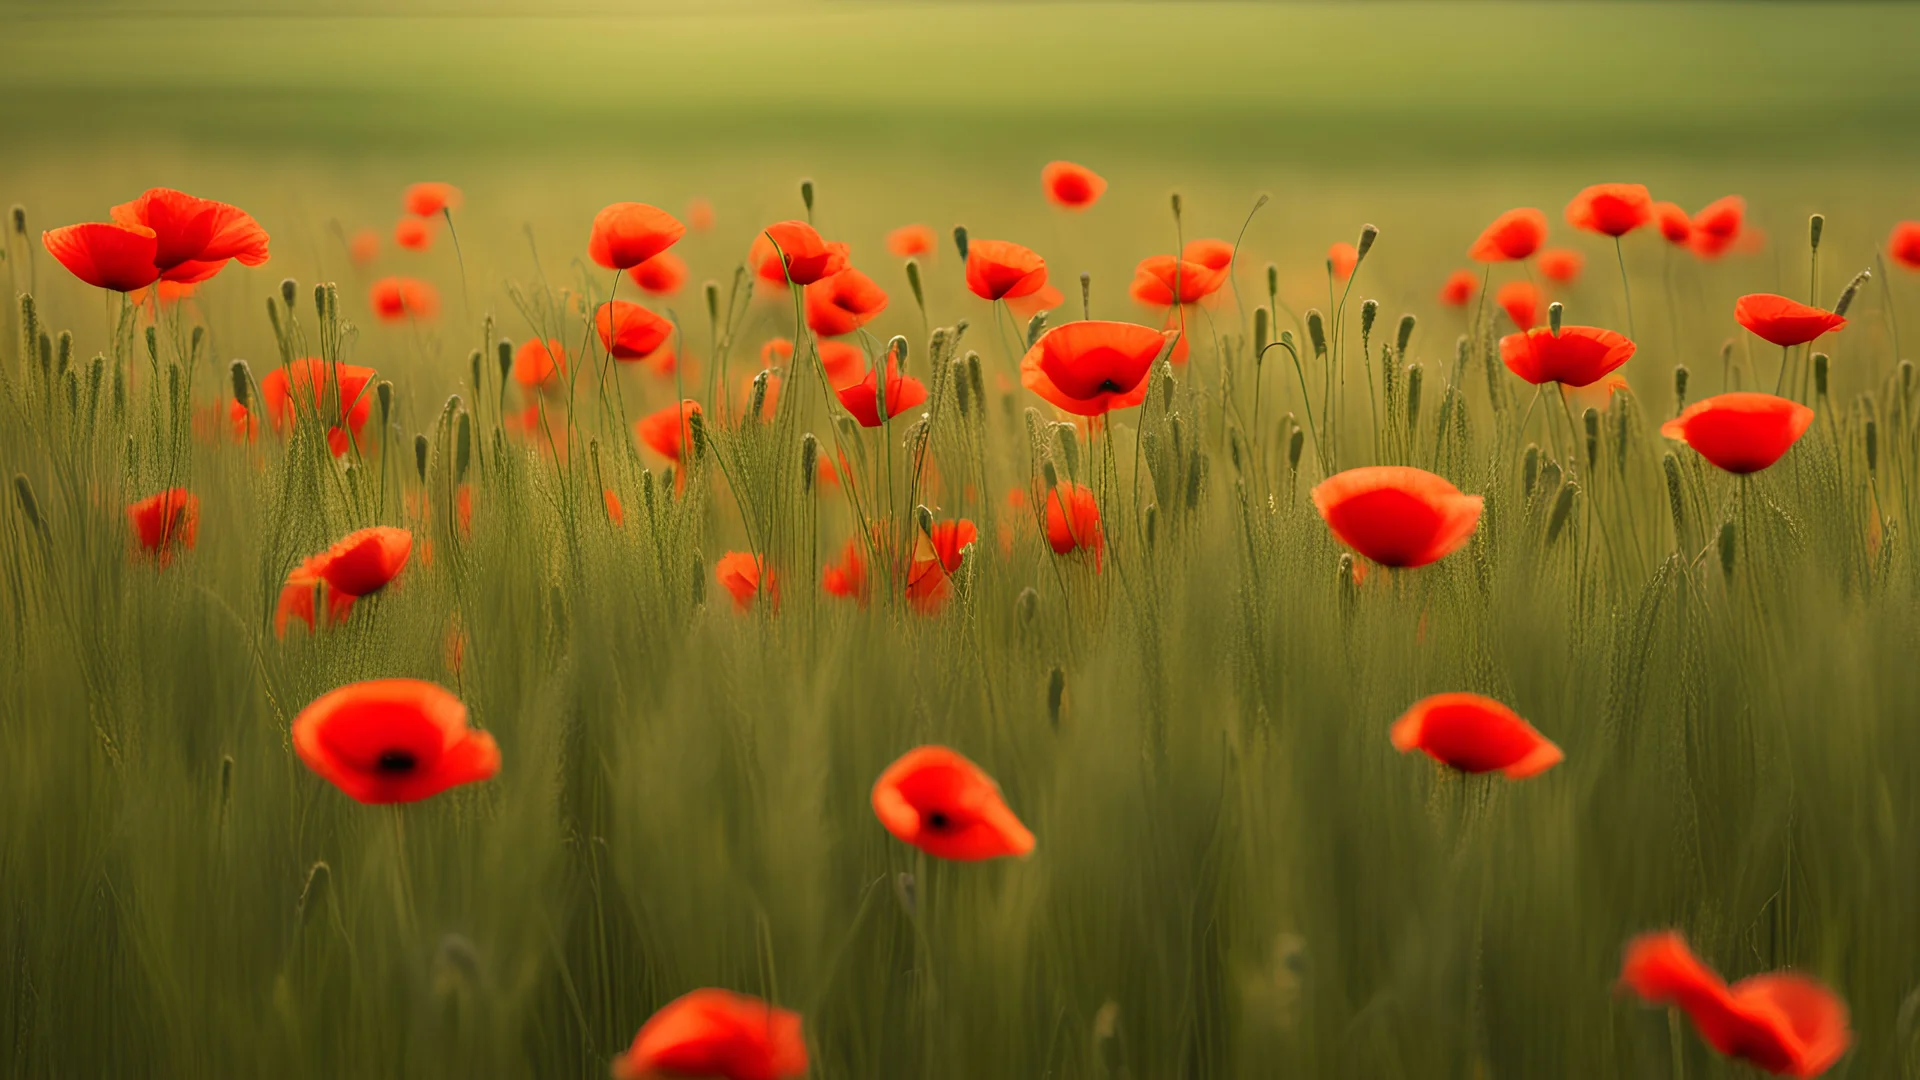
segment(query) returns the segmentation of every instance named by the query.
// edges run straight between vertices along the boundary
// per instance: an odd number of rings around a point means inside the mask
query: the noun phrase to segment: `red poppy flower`
[[[947,575],[943,573],[937,560],[930,559],[914,560],[910,566],[904,594],[910,608],[917,614],[930,617],[938,614],[952,595],[952,586]]]
[[[411,554],[414,538],[409,530],[384,526],[374,526],[351,533],[330,547],[312,568],[315,575],[335,594],[348,599],[344,607],[351,607],[351,602],[381,591],[402,572]]]
[[[374,408],[370,386],[376,374],[373,368],[329,362],[316,358],[303,358],[273,370],[260,380],[261,396],[269,419],[276,433],[285,432],[308,407],[317,418],[328,426],[330,434],[340,428],[342,419],[357,441]],[[301,404],[294,403],[297,392]],[[345,447],[335,450],[336,457]]]
[[[663,252],[643,262],[631,270],[630,275],[637,287],[650,294],[664,296],[676,294],[685,283],[689,272],[686,263],[673,252]]]
[[[1766,469],[1786,453],[1810,425],[1815,415],[1812,409],[1791,400],[1762,392],[1731,392],[1701,400],[1661,426],[1661,435],[1685,442],[1719,468],[1739,475]]]
[[[1495,300],[1519,329],[1528,330],[1538,325],[1540,294],[1536,286],[1527,281],[1511,281],[1500,286],[1496,293]]]
[[[1704,258],[1715,258],[1727,251],[1741,236],[1744,220],[1745,201],[1740,196],[1730,195],[1711,203],[1691,218],[1692,232],[1690,243],[1695,254]]]
[[[170,565],[176,547],[191,549],[197,544],[199,499],[185,488],[175,487],[129,505],[125,511],[140,549],[152,556],[161,567]]]
[[[1652,207],[1653,217],[1665,240],[1674,245],[1684,246],[1690,241],[1693,230],[1692,221],[1682,207],[1670,202],[1655,202]]]
[[[426,218],[442,214],[447,208],[458,208],[463,197],[460,189],[449,183],[441,182],[421,182],[410,185],[405,194],[405,208],[408,213],[421,218]]]
[[[978,530],[972,521],[964,519],[935,522],[928,536],[938,565],[945,574],[951,575],[959,569],[964,549],[975,542]]]
[[[614,526],[619,527],[624,525],[624,505],[615,490],[611,488],[603,488],[603,504],[607,518]]]
[[[709,199],[702,197],[695,197],[689,201],[686,210],[689,224],[695,231],[706,232],[714,226],[714,209]]]
[[[403,248],[416,251],[426,251],[431,247],[432,233],[428,222],[421,218],[408,216],[400,218],[395,227],[394,240],[397,245]]]
[[[84,223],[43,232],[43,246],[78,279],[96,287],[125,293],[146,287],[159,278],[161,271],[155,261],[158,249],[155,231],[144,226],[104,223]]]
[[[855,599],[864,607],[868,596],[868,567],[864,550],[859,539],[855,537],[849,540],[838,562],[826,566],[823,571],[822,586],[827,593],[837,597]]]
[[[316,556],[305,560],[289,572],[278,599],[275,614],[275,631],[277,637],[284,638],[289,624],[294,619],[300,619],[312,632],[316,620],[315,597],[321,583],[315,568],[321,556]]]
[[[849,266],[840,272],[806,286],[804,290],[805,323],[817,334],[830,337],[848,334],[869,322],[887,307],[888,295],[869,276]]]
[[[1177,300],[1182,305],[1196,303],[1220,288],[1224,281],[1224,273],[1200,264],[1166,255],[1146,257],[1138,264],[1129,291],[1132,298],[1140,303],[1155,307],[1173,305]]]
[[[1180,258],[1187,262],[1199,264],[1220,275],[1223,282],[1235,256],[1234,246],[1229,242],[1218,239],[1198,239],[1185,243]]]
[[[834,275],[848,267],[847,246],[827,243],[811,225],[801,221],[789,220],[770,225],[756,238],[749,252],[749,261],[754,267],[759,278],[771,284],[785,287],[788,283],[804,286]]]
[[[641,1028],[629,1050],[614,1061],[611,1073],[616,1080],[665,1080],[676,1077],[707,1077],[716,1080],[789,1080],[806,1074],[808,1061],[801,1018],[797,1013],[771,1006],[760,999],[716,989],[699,989],[687,994],[656,1012]]]
[[[1315,505],[1337,538],[1376,563],[1391,567],[1419,567],[1435,561],[1463,546],[1475,530],[1482,508],[1482,497],[1465,495],[1440,476],[1409,466],[1370,466],[1343,471],[1318,484],[1311,493]]]
[[[1003,301],[1011,312],[1023,320],[1029,320],[1039,312],[1056,310],[1064,304],[1066,298],[1058,289],[1049,284],[1037,291],[1020,297],[1010,297]]]
[[[764,591],[776,610],[779,602],[779,590],[776,575],[769,569],[765,571],[763,580],[763,565],[757,557],[748,552],[728,552],[717,561],[715,571],[716,580],[732,597],[737,610],[750,610],[757,595]]]
[[[557,379],[567,371],[567,357],[563,344],[556,339],[541,340],[536,338],[527,340],[515,352],[512,373],[515,381],[530,389],[541,389],[557,385]]]
[[[588,253],[595,263],[609,269],[631,270],[669,248],[683,236],[686,230],[684,225],[665,211],[650,205],[632,202],[621,202],[608,205],[597,214],[591,228]]]
[[[859,383],[837,391],[841,403],[863,427],[878,427],[884,422],[879,414],[880,368],[871,368]],[[919,380],[899,374],[897,357],[890,352],[885,363],[886,374],[885,395],[888,419],[925,402],[927,398],[926,388]]]
[[[1847,321],[1843,316],[1774,294],[1748,294],[1737,299],[1734,313],[1737,321],[1743,326],[1770,343],[1785,347],[1808,343],[1828,332],[1843,328]]]
[[[1584,326],[1563,326],[1557,336],[1548,327],[1537,327],[1524,333],[1505,336],[1500,341],[1502,362],[1515,374],[1536,385],[1551,381],[1574,387],[1589,386],[1622,365],[1635,353],[1635,343],[1614,331]]]
[[[1468,269],[1457,269],[1450,274],[1444,282],[1439,295],[1440,301],[1447,306],[1464,307],[1470,302],[1477,291],[1480,278]]]
[[[1539,264],[1542,274],[1550,280],[1563,283],[1572,283],[1579,277],[1584,265],[1584,256],[1578,251],[1561,248],[1544,249],[1539,254]]]
[[[990,301],[1024,296],[1039,291],[1046,283],[1046,267],[1043,259],[1031,249],[1008,241],[992,240],[973,240],[969,245],[965,271],[966,284],[975,295]]]
[[[838,392],[859,384],[866,367],[866,356],[859,347],[849,343],[833,341],[817,341],[816,345],[831,388]],[[791,356],[791,344],[787,343],[787,354]]]
[[[1654,1005],[1675,1006],[1687,1013],[1699,1033],[1718,1053],[1743,1060],[1778,1076],[1817,1077],[1836,1064],[1851,1045],[1848,1010],[1837,994],[1816,980],[1792,973],[1777,972],[1750,977],[1729,986],[1694,955],[1677,932],[1663,931],[1636,936],[1626,947],[1620,985]]]
[[[1074,321],[1046,331],[1020,361],[1022,384],[1060,409],[1082,416],[1100,416],[1112,409],[1138,406],[1145,398],[1151,366],[1167,343],[1165,333],[1132,323],[1105,321]]]
[[[1423,698],[1392,725],[1391,744],[1402,753],[1416,748],[1446,765],[1472,774],[1500,770],[1509,780],[1532,777],[1565,759],[1561,750],[1508,707],[1492,699],[1471,693],[1445,693]]]
[[[913,224],[900,227],[889,232],[886,243],[889,251],[893,254],[903,258],[932,253],[937,247],[936,235],[931,228],[923,224]]]
[[[682,461],[685,446],[691,442],[691,417],[701,413],[698,402],[688,399],[679,404],[670,405],[639,420],[636,424],[636,432],[641,442],[663,456],[675,462]]]
[[[1566,208],[1565,215],[1569,224],[1577,228],[1617,238],[1651,221],[1653,200],[1647,188],[1641,184],[1605,183],[1591,186],[1578,193]]]
[[[1547,230],[1546,218],[1543,212],[1534,208],[1519,208],[1504,213],[1488,226],[1468,251],[1468,256],[1477,262],[1493,262],[1522,260],[1532,255],[1543,244]]]
[[[1902,221],[1894,227],[1888,242],[1888,255],[1895,262],[1911,270],[1920,270],[1920,221]]]
[[[1045,166],[1042,173],[1043,187],[1047,196],[1055,205],[1072,210],[1083,210],[1093,205],[1106,190],[1107,182],[1099,175],[1080,165],[1065,161],[1054,161]]]
[[[307,705],[293,720],[291,736],[296,753],[315,772],[362,805],[418,802],[455,786],[489,779],[500,770],[500,751],[490,734],[468,729],[466,707],[455,696],[435,684],[413,679],[395,678],[354,683],[332,690]]]
[[[1046,535],[1050,547],[1058,555],[1067,555],[1077,550],[1090,551],[1094,556],[1097,570],[1103,557],[1104,538],[1098,504],[1091,490],[1084,485],[1064,483],[1048,494],[1044,518]]]
[[[195,283],[213,277],[232,258],[247,266],[258,266],[269,259],[269,236],[251,216],[231,205],[188,195],[171,189],[154,188],[133,201],[113,207],[111,220],[122,225],[144,226],[155,231],[157,248],[154,262],[166,280]]]
[[[638,361],[654,353],[670,338],[673,328],[672,322],[637,303],[615,300],[601,304],[596,311],[595,324],[602,346],[617,360]],[[516,376],[520,366],[516,357]]]
[[[905,754],[886,769],[873,789],[872,803],[879,820],[891,834],[935,857],[959,861],[976,861],[1006,856],[1023,856],[1033,851],[1034,837],[1005,804],[997,784],[975,764],[953,750],[940,746],[922,746]]]
[[[1350,277],[1359,262],[1359,254],[1356,246],[1347,242],[1336,242],[1328,248],[1327,260],[1335,280],[1344,281]]]
[[[371,288],[370,302],[377,316],[384,321],[399,321],[409,318],[425,320],[434,318],[438,311],[438,292],[431,284],[413,278],[387,277],[376,281]]]

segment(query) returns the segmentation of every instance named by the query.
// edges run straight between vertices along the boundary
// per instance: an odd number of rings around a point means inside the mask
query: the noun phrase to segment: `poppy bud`
[[[1560,302],[1556,301],[1549,305],[1549,322],[1552,335],[1558,338],[1562,326],[1564,314],[1564,307]]]
[[[1815,388],[1817,397],[1826,398],[1828,391],[1828,381],[1830,358],[1826,353],[1815,353],[1812,358]]]
[[[1041,470],[1044,486],[1050,491],[1058,487],[1059,482],[1058,473],[1053,461],[1049,459],[1042,463]]]
[[[1684,524],[1684,505],[1682,489],[1682,480],[1677,456],[1669,450],[1663,456],[1662,465],[1668,497],[1670,513],[1673,523],[1677,545],[1682,543]]]
[[[1290,470],[1297,474],[1304,445],[1304,432],[1299,426],[1294,425],[1289,436],[1288,447],[1288,457]]]
[[[1878,447],[1876,422],[1872,417],[1868,417],[1865,422],[1864,436],[1866,460],[1870,474],[1877,472]]]
[[[1362,302],[1361,311],[1361,326],[1364,343],[1370,336],[1372,328],[1377,318],[1379,310],[1379,302],[1374,299],[1368,299]]]
[[[1091,320],[1090,309],[1090,286],[1091,276],[1089,272],[1082,271],[1079,278],[1083,303],[1083,319]]]
[[[1379,230],[1374,224],[1364,224],[1357,243],[1356,268],[1363,261],[1379,235]]]
[[[966,361],[968,369],[968,380],[971,385],[974,397],[984,404],[986,400],[981,360],[977,352],[969,351],[966,357]]]
[[[1535,443],[1528,443],[1523,459],[1523,497],[1530,499],[1538,476],[1540,464],[1540,448]]]
[[[751,392],[748,416],[751,421],[758,422],[765,405],[771,374],[771,370],[763,370],[754,377]]]
[[[949,380],[954,387],[956,406],[961,417],[966,418],[970,411],[970,387],[967,380],[964,360],[954,360],[949,363],[948,368]]]
[[[464,482],[469,468],[472,448],[471,418],[469,413],[463,409],[458,413],[456,425],[455,452],[455,484]]]
[[[1016,600],[1016,609],[1022,624],[1031,623],[1037,610],[1038,596],[1037,592],[1033,587],[1029,586],[1022,589]]]
[[[269,318],[277,340],[283,341],[284,334],[278,308],[272,296],[265,299]]]
[[[953,230],[953,236],[960,259],[964,262],[968,256],[968,234],[964,225],[956,225]]]
[[[1550,514],[1546,539],[1547,546],[1551,547],[1564,527],[1571,512],[1575,498],[1578,492],[1578,486],[1573,480],[1567,480],[1562,484]]]
[[[1180,220],[1182,215],[1182,197],[1179,192],[1173,192],[1170,196],[1170,203],[1172,212],[1177,224]]]
[[[1314,351],[1316,357],[1325,357],[1327,353],[1327,341],[1323,315],[1316,309],[1309,309],[1306,316],[1307,328]]]
[[[16,204],[11,207],[11,218],[13,230],[24,238],[27,234],[26,221],[27,223],[26,211],[23,205]]]
[[[500,339],[496,345],[496,357],[501,379],[503,384],[512,372],[514,357],[514,346],[512,341],[508,339]]]
[[[322,322],[326,320],[328,312],[327,301],[327,291],[324,283],[317,283],[313,286],[312,293],[316,318]],[[283,282],[283,298],[291,296],[292,279],[288,279]],[[290,307],[291,300],[287,299]]]
[[[384,431],[389,422],[394,392],[393,384],[388,380],[382,380],[376,386],[376,400],[380,409],[381,425]]]
[[[1046,330],[1047,312],[1041,311],[1034,314],[1029,322],[1027,330],[1027,348],[1031,349],[1037,342],[1039,338]]]
[[[479,389],[482,376],[482,366],[484,355],[482,350],[475,349],[470,352],[469,363],[470,384],[477,394]]]
[[[816,437],[810,432],[802,435],[800,467],[803,492],[813,492],[818,465],[819,443]]]
[[[1277,264],[1269,263],[1266,268],[1266,274],[1267,288],[1270,298],[1277,295],[1278,281],[1278,269]]]
[[[1855,298],[1858,292],[1871,278],[1871,270],[1863,269],[1850,282],[1842,292],[1833,310],[1835,315],[1844,315]]]
[[[707,436],[702,411],[690,411],[687,417],[687,428],[692,450],[692,459],[696,462],[702,460],[707,448]]]
[[[1690,372],[1684,364],[1680,364],[1675,367],[1673,376],[1676,399],[1676,415],[1685,410],[1687,398],[1687,390]]]
[[[16,473],[13,479],[15,493],[23,514],[32,528],[39,531],[43,526],[37,500],[30,481],[24,473]]]
[[[925,308],[924,295],[921,271],[917,259],[909,258],[905,264],[905,273],[917,306],[924,314]]]
[[[814,208],[814,182],[810,179],[803,179],[800,184],[800,191],[804,206],[811,221],[811,215]]]
[[[1727,521],[1722,524],[1718,539],[1719,554],[1724,576],[1730,578],[1735,564],[1736,548],[1735,526],[1732,521]]]
[[[316,861],[310,868],[296,905],[296,916],[301,926],[307,926],[315,916],[319,914],[326,902],[329,894],[331,871],[326,861]]]
[[[1817,213],[1810,215],[1809,224],[1810,245],[1813,252],[1817,253],[1820,243],[1824,227],[1824,215]]]
[[[1056,732],[1059,728],[1060,718],[1065,687],[1065,678],[1064,671],[1056,665],[1050,672],[1047,696],[1047,706],[1050,725]]]
[[[1596,408],[1588,407],[1583,414],[1583,422],[1586,438],[1586,455],[1588,469],[1592,468],[1596,460],[1599,428],[1599,416]]]
[[[230,376],[234,398],[244,409],[250,405],[250,388],[252,379],[248,363],[243,359],[235,359],[230,365]]]
[[[909,343],[907,338],[901,335],[896,335],[888,341],[887,352],[897,363],[904,375],[909,357]],[[877,380],[883,382],[888,380]]]
[[[414,449],[417,473],[424,484],[430,445],[428,437],[423,433],[417,433],[414,440]]]
[[[1255,365],[1261,363],[1265,349],[1271,343],[1270,314],[1266,307],[1255,308],[1253,336]]]
[[[1423,379],[1423,367],[1418,363],[1407,366],[1407,425],[1410,430],[1418,426],[1421,401],[1421,391]]]
[[[190,359],[197,360],[205,343],[206,329],[204,325],[195,325],[190,336],[190,350],[189,355]],[[62,332],[70,340],[70,332]]]

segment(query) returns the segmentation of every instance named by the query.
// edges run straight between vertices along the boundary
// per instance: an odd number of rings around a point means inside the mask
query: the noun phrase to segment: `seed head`
[[[499,369],[501,379],[503,383],[511,374],[514,357],[514,347],[512,341],[508,339],[501,339],[496,344],[496,362]]]
[[[1670,513],[1672,520],[1677,544],[1682,543],[1681,538],[1684,534],[1684,504],[1682,486],[1682,479],[1678,458],[1673,452],[1669,451],[1663,455],[1662,466],[1668,497]]]
[[[423,433],[417,433],[414,439],[414,450],[416,466],[416,471],[420,479],[424,484],[430,448],[430,442],[428,436]]]
[[[1809,224],[1809,230],[1810,244],[1812,251],[1816,253],[1819,248],[1824,227],[1824,215],[1817,213],[1810,215]]]
[[[1304,445],[1304,432],[1296,423],[1291,429],[1288,439],[1288,458],[1290,470],[1297,474]]]
[[[909,258],[906,262],[905,271],[916,305],[924,311],[925,306],[923,285],[920,267],[917,259]]]
[[[455,484],[464,482],[470,465],[472,446],[471,415],[463,409],[458,413],[455,431]]]
[[[953,359],[948,366],[948,379],[954,389],[956,406],[960,415],[964,419],[969,415],[971,397],[969,384],[967,378],[965,361]]]
[[[1360,262],[1364,260],[1379,235],[1379,229],[1374,224],[1364,224],[1357,243],[1356,270]]]
[[[768,392],[771,375],[771,370],[763,370],[754,377],[750,397],[748,419],[753,422],[759,422]]]
[[[1599,433],[1599,415],[1597,409],[1590,407],[1585,410],[1583,417],[1587,464],[1589,469],[1593,468],[1597,455],[1597,448]]]
[[[1049,459],[1042,462],[1041,470],[1043,481],[1046,488],[1051,491],[1057,488],[1059,484],[1058,471],[1053,461]]]
[[[800,191],[804,206],[810,218],[814,207],[814,197],[815,193],[814,182],[810,179],[803,179],[800,184]]]
[[[1271,297],[1277,294],[1278,284],[1278,269],[1277,264],[1269,263],[1266,268],[1267,291]]]
[[[702,412],[694,411],[687,415],[687,425],[693,461],[698,462],[703,459],[707,448],[708,437]]]
[[[1377,300],[1369,298],[1361,304],[1361,325],[1363,340],[1363,348],[1370,335],[1379,312],[1379,304]]]
[[[1306,318],[1308,334],[1316,357],[1324,357],[1327,353],[1327,340],[1323,315],[1316,309],[1309,309]]]
[[[1040,337],[1045,332],[1048,316],[1048,312],[1042,311],[1034,314],[1030,320],[1027,329],[1027,346],[1030,350],[1036,344]]]
[[[1876,421],[1870,416],[1866,419],[1864,431],[1865,451],[1868,468],[1870,473],[1877,473],[1878,445]]]
[[[1271,342],[1270,311],[1264,307],[1255,308],[1253,333],[1254,359],[1256,364],[1261,363],[1265,349]]]
[[[1421,365],[1416,363],[1408,366],[1406,383],[1407,425],[1410,430],[1418,426],[1422,393],[1423,369]]]
[[[966,361],[968,369],[968,380],[971,385],[974,397],[984,405],[986,400],[981,360],[977,352],[969,351],[966,357]]]
[[[1177,224],[1181,220],[1183,204],[1181,194],[1177,191],[1170,194],[1170,203],[1173,216]]]
[[[1409,313],[1403,315],[1398,326],[1395,351],[1400,360],[1404,361],[1406,352],[1417,324],[1416,315]]]
[[[1537,444],[1529,443],[1524,454],[1522,475],[1523,483],[1523,497],[1531,498],[1539,472],[1541,456],[1540,449]]]
[[[279,287],[281,299],[286,308],[291,311],[298,293],[298,285],[295,279],[290,277],[282,280]]]
[[[381,424],[384,431],[390,420],[391,411],[395,390],[390,380],[381,380],[376,386],[376,399],[380,412]]]
[[[1690,370],[1683,364],[1679,364],[1674,368],[1673,382],[1676,399],[1676,415],[1685,409],[1687,400],[1687,392]]]
[[[1083,271],[1079,276],[1083,306],[1083,319],[1090,320],[1090,290],[1091,276],[1089,272]]]
[[[1836,315],[1844,315],[1851,305],[1860,289],[1864,287],[1871,278],[1871,271],[1863,268],[1849,283],[1842,292],[1835,306],[1834,311]]]

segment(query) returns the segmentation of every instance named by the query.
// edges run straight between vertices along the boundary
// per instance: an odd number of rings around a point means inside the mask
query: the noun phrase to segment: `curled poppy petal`
[[[1049,284],[1034,292],[1020,297],[1011,297],[1003,301],[1011,312],[1023,320],[1028,320],[1040,312],[1056,310],[1064,304],[1066,298],[1058,289]]]
[[[1376,563],[1391,567],[1417,567],[1431,563],[1463,546],[1472,535],[1481,514],[1483,498],[1463,494],[1444,478],[1417,468],[1402,466],[1371,466],[1347,470],[1328,478],[1313,489],[1312,500],[1332,531],[1342,541]]]
[[[937,246],[936,235],[931,228],[923,224],[913,224],[900,227],[889,232],[886,243],[889,251],[893,254],[902,258],[930,254],[934,252]]]
[[[1023,296],[1036,292],[1046,284],[1046,267],[1043,259],[1031,249],[1009,241],[975,239],[969,243],[965,273],[966,284],[975,295],[990,301]]]
[[[1083,166],[1068,161],[1054,161],[1044,167],[1042,173],[1043,188],[1047,196],[1055,205],[1072,210],[1083,210],[1093,205],[1108,187],[1105,179]]]
[[[838,273],[849,266],[846,246],[828,243],[810,224],[790,219],[768,226],[756,238],[749,252],[749,261],[760,279],[772,285],[784,287],[789,284],[805,286]]]
[[[1653,200],[1644,184],[1605,183],[1591,186],[1578,193],[1566,208],[1565,215],[1569,224],[1577,228],[1616,238],[1636,229],[1651,221]]]
[[[1584,266],[1584,257],[1580,252],[1562,248],[1543,249],[1539,254],[1539,264],[1542,274],[1550,280],[1565,284],[1569,284],[1577,280]]]
[[[833,341],[817,341],[816,345],[831,388],[837,392],[858,384],[861,380],[866,366],[866,356],[859,347],[850,343]],[[787,352],[791,354],[791,344],[787,342]]]
[[[1597,381],[1625,363],[1635,353],[1636,345],[1624,336],[1606,329],[1581,326],[1563,326],[1557,336],[1548,327],[1537,327],[1524,333],[1504,336],[1500,343],[1502,361],[1512,372],[1531,383],[1558,382],[1571,387],[1585,386]]]
[[[423,219],[441,214],[449,208],[458,208],[462,200],[461,190],[447,182],[421,182],[410,185],[405,194],[404,202],[407,213]]]
[[[1123,322],[1083,320],[1063,324],[1044,333],[1024,356],[1020,366],[1022,384],[1057,407],[1080,416],[1101,416],[1112,409],[1136,406],[1144,401],[1152,364],[1167,345],[1167,335],[1149,327]]]
[[[997,784],[971,761],[943,746],[924,746],[908,752],[885,770],[873,788],[872,803],[880,822],[891,834],[935,857],[959,861],[976,861],[1005,856],[1024,856],[1034,849],[1034,837],[1005,804]]]
[[[1888,256],[1896,263],[1910,270],[1920,270],[1920,221],[1902,221],[1895,226],[1888,241]]]
[[[1758,392],[1732,392],[1698,401],[1661,427],[1662,436],[1683,441],[1721,469],[1738,474],[1756,472],[1771,466],[1803,435],[1814,419],[1814,410],[1788,399]]]
[[[596,311],[595,324],[602,345],[616,360],[639,361],[652,354],[669,340],[673,330],[672,322],[638,303],[616,300],[603,303]]]
[[[1676,931],[1663,931],[1639,935],[1627,944],[1619,985],[1651,1004],[1674,1006],[1685,1012],[1702,1038],[1720,1054],[1743,1060],[1769,1073],[1805,1078],[1821,1076],[1844,1056],[1852,1042],[1847,1007],[1835,993],[1812,978],[1785,972],[1757,975],[1728,986],[1718,974],[1698,959]]]
[[[126,225],[110,223],[84,223],[43,232],[43,244],[51,255],[80,280],[96,287],[125,293],[146,287],[159,278],[162,269],[156,264],[157,244],[155,231],[143,225]]]
[[[162,567],[169,565],[176,550],[182,548],[189,550],[196,546],[199,520],[199,499],[185,488],[174,487],[129,505],[125,510],[138,548]]]
[[[1471,693],[1444,693],[1423,698],[1393,724],[1390,735],[1393,746],[1403,753],[1417,748],[1447,766],[1469,773],[1500,771],[1509,779],[1522,779],[1536,775],[1565,759],[1561,750],[1503,703]]]
[[[1184,261],[1200,265],[1221,275],[1222,282],[1235,257],[1234,246],[1229,242],[1219,239],[1204,238],[1186,242],[1179,257]]]
[[[1735,308],[1735,319],[1751,332],[1775,345],[1786,347],[1808,343],[1828,332],[1842,329],[1848,321],[1841,315],[1773,294],[1750,294],[1738,298]]]
[[[717,989],[699,989],[682,996],[656,1012],[641,1028],[629,1049],[612,1063],[614,1080],[666,1080],[677,1077],[704,1077],[719,1080],[792,1080],[805,1074],[809,1063],[799,1014],[772,1006],[760,999]]]
[[[1439,298],[1444,305],[1455,307],[1465,307],[1472,299],[1478,289],[1479,277],[1469,270],[1457,269],[1447,277],[1440,290]]]
[[[119,224],[144,226],[155,231],[157,247],[155,261],[165,279],[179,281],[200,281],[215,275],[230,259],[248,266],[258,266],[269,259],[269,236],[252,217],[235,206],[163,188],[153,188],[134,201],[111,208],[112,219]]]
[[[632,202],[620,202],[608,205],[596,215],[590,233],[588,253],[595,263],[608,269],[629,270],[665,251],[684,235],[686,227],[665,211],[650,205]]]
[[[1529,258],[1543,244],[1547,230],[1546,218],[1543,212],[1535,208],[1518,208],[1504,213],[1488,226],[1468,251],[1469,258],[1481,262],[1515,261]]]
[[[775,609],[779,607],[779,587],[775,574],[755,555],[745,552],[728,552],[721,556],[715,567],[716,580],[731,596],[737,610],[750,610],[756,597],[764,592]]]
[[[1495,301],[1507,314],[1516,327],[1523,331],[1531,329],[1539,324],[1538,318],[1540,297],[1538,288],[1529,281],[1511,281],[1500,286],[1495,295]]]
[[[869,322],[887,307],[888,295],[869,276],[849,266],[840,272],[807,285],[804,290],[804,313],[807,324],[816,334],[831,337],[848,334]]]
[[[499,748],[489,734],[468,729],[466,707],[453,695],[435,684],[412,679],[383,679],[345,685],[315,699],[294,718],[291,735],[295,751],[311,769],[360,804],[416,803],[455,786],[490,779],[500,768]]]

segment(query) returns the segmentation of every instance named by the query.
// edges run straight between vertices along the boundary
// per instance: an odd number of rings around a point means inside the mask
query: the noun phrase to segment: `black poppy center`
[[[376,771],[386,774],[403,774],[411,772],[417,766],[417,758],[411,751],[395,749],[381,752],[376,760]]]
[[[1112,378],[1108,378],[1100,384],[1099,390],[1108,393],[1119,393],[1123,392],[1123,388]]]
[[[933,811],[926,816],[925,823],[927,827],[935,831],[943,831],[950,825],[950,820],[944,812],[938,811]]]

